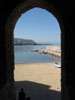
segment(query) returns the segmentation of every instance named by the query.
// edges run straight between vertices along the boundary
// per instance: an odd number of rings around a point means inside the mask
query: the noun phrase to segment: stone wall
[[[75,6],[73,1],[55,0],[7,0],[5,1],[1,0],[0,3],[0,35],[1,33],[0,40],[0,75],[0,100],[15,100],[15,96],[14,79],[14,59],[13,36],[13,32],[15,25],[17,21],[21,15],[23,13],[27,11],[32,8],[37,7],[39,7],[47,10],[51,12],[57,19],[60,25],[61,31],[61,54],[62,70],[61,77],[62,75],[61,82],[61,87],[62,87],[61,91],[62,95],[60,96],[62,97],[61,100],[73,100],[75,96],[75,80],[74,82],[75,76],[74,65],[75,65],[73,61],[74,51],[74,43],[75,23]]]
[[[59,52],[61,52],[61,47],[59,46],[46,46],[46,49],[49,50]]]

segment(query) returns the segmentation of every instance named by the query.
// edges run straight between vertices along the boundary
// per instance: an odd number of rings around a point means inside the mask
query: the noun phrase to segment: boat
[[[55,62],[54,65],[55,66],[59,68],[61,67],[61,62]]]
[[[35,49],[30,51],[34,52],[38,52],[40,50]]]

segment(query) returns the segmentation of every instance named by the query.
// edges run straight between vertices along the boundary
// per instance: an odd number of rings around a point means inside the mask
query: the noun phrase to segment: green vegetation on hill
[[[38,44],[34,41],[29,39],[26,39],[14,38],[14,45],[36,45]]]

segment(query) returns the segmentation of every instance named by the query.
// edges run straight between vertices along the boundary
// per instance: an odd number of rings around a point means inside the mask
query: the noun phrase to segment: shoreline
[[[42,100],[46,100],[47,97],[52,100],[53,100],[54,96],[56,98],[60,98],[56,100],[60,100],[61,94],[61,69],[54,66],[53,62],[45,63],[46,62],[42,63],[42,62],[40,63],[33,63],[15,64],[14,77],[15,83],[14,83],[15,85],[17,98],[18,98],[18,94],[21,88],[23,88],[26,93],[26,95],[31,97],[31,100],[41,100],[41,96],[42,98]]]
[[[38,63],[36,64],[48,63],[55,63],[53,62],[27,62],[25,63],[16,63],[13,65],[17,65],[21,64],[19,65],[26,64],[34,64]]]
[[[61,86],[60,88],[60,86],[61,82],[60,84],[61,74],[61,68],[59,68],[55,67],[53,62],[47,62],[49,63],[45,62],[47,63],[43,62],[45,63],[40,62],[42,63],[26,63],[22,64],[24,63],[20,64],[22,63],[18,64],[15,64],[14,77],[15,81],[24,81],[22,80],[26,81],[24,80],[28,81],[26,80],[30,81],[34,81],[40,83],[49,85],[51,82],[51,85],[54,87],[51,89],[55,89],[60,91]],[[45,77],[46,80],[44,80]],[[39,77],[40,75],[40,79]],[[54,84],[56,85],[53,85]],[[57,87],[59,88],[56,88]]]

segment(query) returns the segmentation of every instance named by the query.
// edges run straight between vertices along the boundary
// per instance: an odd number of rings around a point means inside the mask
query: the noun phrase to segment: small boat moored
[[[34,52],[38,52],[40,50],[37,49],[35,49],[30,51]]]
[[[59,68],[61,68],[61,62],[55,62],[54,65],[55,66]]]

